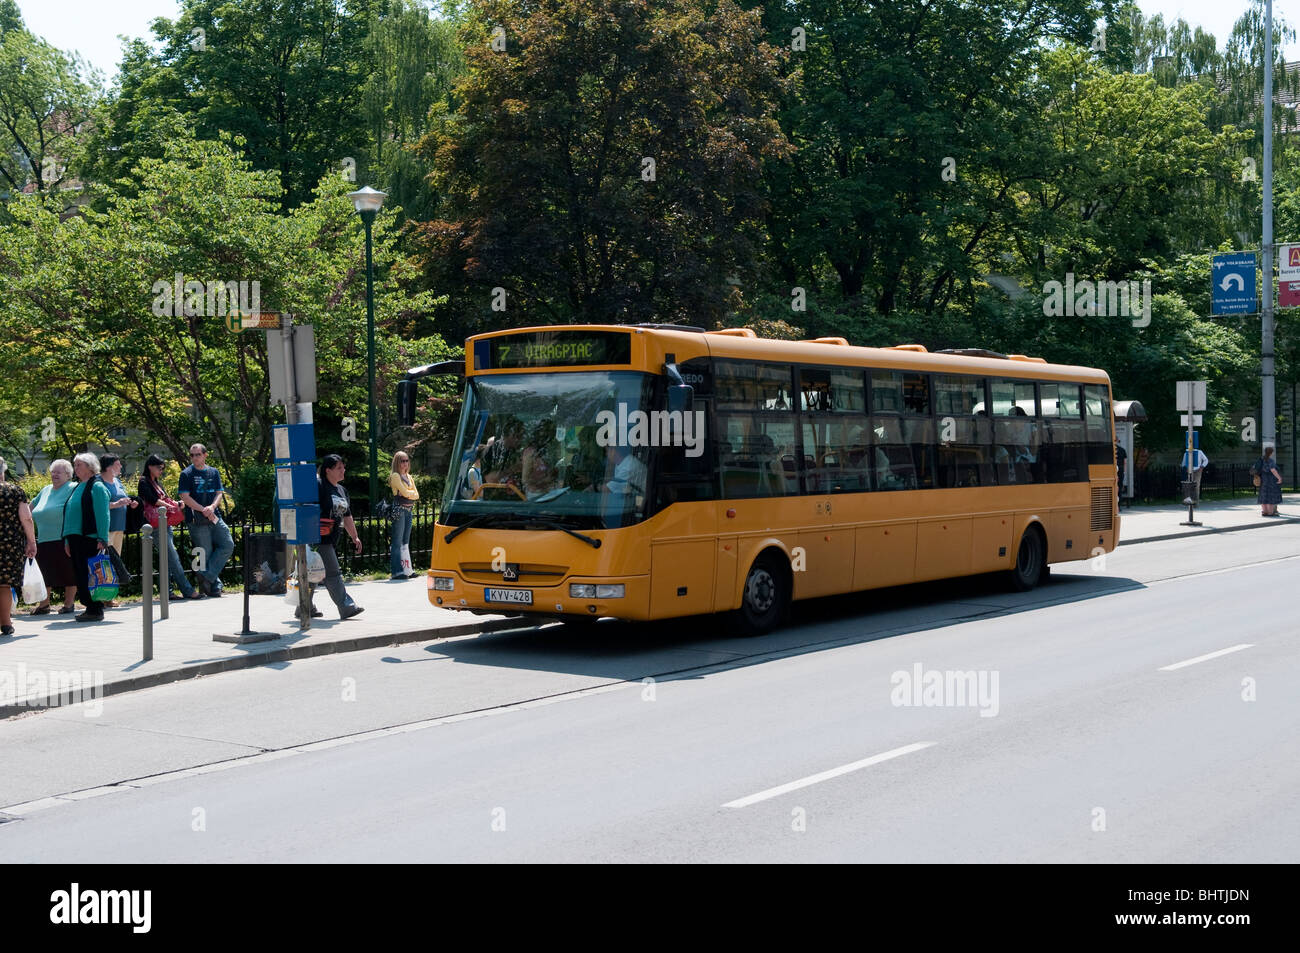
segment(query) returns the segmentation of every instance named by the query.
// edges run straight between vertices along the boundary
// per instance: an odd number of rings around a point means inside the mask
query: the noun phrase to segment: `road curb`
[[[1164,535],[1120,540],[1119,545],[1127,545],[1172,540],[1202,535],[1226,533],[1273,526],[1300,523],[1300,519],[1292,517],[1281,517],[1267,522],[1261,521],[1231,527],[1191,529],[1186,531]]]
[[[307,643],[252,655],[213,660],[179,668],[133,676],[104,684],[98,694],[98,698],[138,691],[200,677],[289,661],[458,636],[484,633],[533,624],[523,617],[516,617],[360,637],[329,642]],[[85,699],[66,693],[51,693],[26,700],[24,704],[0,705],[0,720],[39,710],[80,703]]]

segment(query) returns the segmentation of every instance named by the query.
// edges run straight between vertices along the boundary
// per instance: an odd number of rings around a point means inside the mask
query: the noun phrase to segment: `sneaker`
[[[339,611],[341,620],[346,620],[354,617],[364,611],[363,607],[353,605],[355,606],[346,607]]]
[[[76,621],[81,622],[88,622],[103,621],[104,617],[103,612],[92,613],[88,610],[75,616]]]

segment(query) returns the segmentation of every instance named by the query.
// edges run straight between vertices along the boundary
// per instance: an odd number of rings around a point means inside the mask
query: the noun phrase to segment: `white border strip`
[[[1162,667],[1157,671],[1172,671],[1239,651],[1253,647],[1255,644],[1239,644],[1234,646]]]
[[[762,791],[724,804],[724,808],[742,808],[799,789],[846,774],[932,746],[935,742],[920,742],[901,747],[861,760]]]

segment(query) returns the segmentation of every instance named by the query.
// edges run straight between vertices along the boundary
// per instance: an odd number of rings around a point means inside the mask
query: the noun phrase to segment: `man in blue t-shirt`
[[[201,590],[208,596],[217,597],[221,595],[220,573],[233,552],[233,540],[229,529],[222,519],[219,510],[224,492],[218,469],[207,466],[207,450],[202,444],[194,444],[190,449],[191,465],[181,472],[178,490],[192,537],[205,554],[205,568],[198,573],[196,579]]]

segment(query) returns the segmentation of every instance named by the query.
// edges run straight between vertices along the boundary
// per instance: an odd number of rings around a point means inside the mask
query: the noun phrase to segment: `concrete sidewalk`
[[[1140,543],[1205,534],[1227,532],[1300,522],[1300,494],[1284,494],[1276,517],[1261,517],[1259,504],[1247,496],[1235,501],[1216,501],[1197,504],[1193,518],[1202,525],[1198,527],[1179,525],[1187,521],[1188,508],[1184,505],[1133,506],[1121,508],[1120,545]]]
[[[325,614],[306,632],[299,632],[292,608],[279,596],[255,596],[250,599],[251,629],[280,635],[276,640],[240,645],[214,642],[212,635],[237,633],[242,625],[243,597],[239,594],[197,601],[173,600],[168,621],[160,619],[158,605],[154,605],[153,660],[142,662],[142,609],[140,604],[107,611],[103,623],[77,623],[71,615],[30,616],[25,607],[14,615],[15,636],[0,637],[0,718],[32,710],[59,693],[55,682],[80,672],[103,684],[95,697],[142,689],[182,679],[325,654],[464,635],[521,625],[519,617],[471,615],[430,606],[423,574],[409,580],[349,583],[349,591],[366,612],[344,623],[325,592],[317,592],[316,603]],[[1300,495],[1284,496],[1281,518],[1261,518],[1258,504],[1246,498],[1236,502],[1211,502],[1197,507],[1196,516],[1202,527],[1181,526],[1188,512],[1183,506],[1135,506],[1121,511],[1121,545],[1300,522]]]
[[[31,616],[26,605],[13,614],[15,635],[0,638],[0,718],[32,710],[33,704],[58,694],[57,681],[83,672],[82,678],[103,682],[95,697],[142,689],[186,678],[319,655],[476,633],[518,624],[502,616],[480,616],[433,607],[428,601],[425,575],[410,579],[348,583],[348,591],[365,612],[344,623],[325,591],[316,592],[315,603],[325,616],[312,620],[311,630],[300,632],[292,608],[281,595],[250,597],[250,629],[280,635],[278,639],[241,645],[213,641],[213,634],[235,634],[242,629],[243,593],[230,593],[218,599],[171,600],[168,620],[161,620],[158,603],[153,606],[153,660],[143,661],[143,609],[140,603],[106,611],[104,622],[77,623],[72,614]]]

